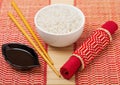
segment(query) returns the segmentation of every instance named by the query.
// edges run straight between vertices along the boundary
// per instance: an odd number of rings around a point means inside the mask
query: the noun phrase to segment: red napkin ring
[[[109,44],[112,39],[111,35],[115,33],[114,32],[118,29],[118,27],[116,23],[112,21],[109,21],[105,23],[102,27],[103,28],[100,28],[93,32],[92,36],[91,34],[90,37],[84,42],[83,43],[76,51],[75,49],[75,51],[67,62],[61,67],[60,71],[62,75],[65,79],[70,79],[77,71],[79,69],[83,70],[97,55],[100,52]]]

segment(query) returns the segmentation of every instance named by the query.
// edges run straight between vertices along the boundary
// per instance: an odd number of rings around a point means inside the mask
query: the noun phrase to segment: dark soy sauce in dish
[[[10,49],[12,50],[8,50],[7,49],[6,54],[8,57],[9,61],[11,61],[11,63],[21,66],[27,66],[34,65],[34,60],[32,55],[26,51],[25,53],[25,50],[17,49]]]
[[[6,44],[2,45],[2,54],[3,54],[6,61],[15,68],[18,69],[22,70],[26,70],[34,67],[40,66],[38,59],[38,57],[34,50],[31,48],[25,45],[17,43],[8,43],[10,44]]]

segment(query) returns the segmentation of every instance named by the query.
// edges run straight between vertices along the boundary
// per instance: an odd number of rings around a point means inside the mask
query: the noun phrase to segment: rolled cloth
[[[98,53],[102,51],[110,42],[112,39],[111,35],[115,33],[114,32],[118,29],[118,27],[116,23],[112,21],[109,21],[102,25],[102,28],[100,28],[93,32],[93,34],[91,34],[89,38],[84,42],[82,44],[77,50],[74,51],[72,55],[66,63],[60,68],[60,72],[62,76],[66,79],[70,79],[78,70],[79,69],[83,70],[86,66],[87,65],[96,57]]]

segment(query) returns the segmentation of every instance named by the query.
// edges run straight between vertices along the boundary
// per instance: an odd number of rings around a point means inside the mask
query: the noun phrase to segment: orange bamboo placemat
[[[120,49],[120,30],[118,30],[113,36],[113,40],[107,48],[92,62],[90,63],[88,67],[81,72],[78,72],[76,75],[76,85],[93,85],[100,84],[104,85],[109,84],[107,85],[115,84],[119,85],[120,83],[120,55],[119,57]],[[120,16],[119,18],[120,13],[120,9],[119,4],[120,4],[119,0],[100,0],[102,1],[96,0],[75,0],[75,5],[83,11],[86,17],[86,20],[85,29],[82,35],[75,45],[75,49],[77,49],[81,44],[89,35],[91,32],[97,28],[106,21],[109,20],[114,20],[119,26],[120,22]],[[46,64],[42,59],[40,56],[39,58],[42,65],[41,68],[36,68],[29,72],[21,73],[12,69],[11,68],[5,61],[2,56],[0,51],[1,58],[0,56],[0,84],[42,84],[42,85],[46,84]],[[9,18],[7,15],[7,10],[12,11],[12,12],[16,17],[19,21],[21,21],[16,13],[10,5],[10,1],[8,0],[3,0],[2,3],[2,5],[0,11],[0,45],[2,45],[4,43],[13,42],[17,42],[26,44],[32,47],[30,44],[21,33],[14,24]],[[44,6],[49,4],[49,0],[21,0],[16,0],[17,4],[19,4],[20,9],[22,9],[23,13],[29,21],[33,28],[35,28],[33,22],[33,17],[36,11]]]
[[[120,85],[120,30],[118,27],[118,29],[114,35],[113,36],[113,40],[102,52],[102,53],[97,56],[95,60],[88,65],[82,72],[78,72],[76,75],[76,85]],[[109,20],[111,20],[115,21],[118,25],[120,28],[120,0],[75,0],[75,6],[79,8],[84,12],[86,19],[86,21],[84,31],[82,35],[78,41],[77,41],[75,45],[75,49],[77,49],[85,39],[89,36],[92,31],[97,29],[99,27],[104,23]]]
[[[0,85],[12,85],[10,84],[19,85],[32,85],[30,84],[45,85],[46,83],[46,71],[47,66],[43,59],[39,56],[39,60],[41,64],[41,67],[32,69],[31,71],[21,72],[15,70],[10,67],[8,63],[6,63],[6,62],[2,56],[1,51],[0,51]],[[32,46],[27,40],[24,36],[19,30],[16,26],[11,20],[8,16],[7,13],[9,11],[13,13],[13,14],[20,23],[21,24],[23,25],[22,20],[21,20],[16,12],[12,6],[11,7],[10,0],[3,0],[2,3],[0,11],[0,50],[1,50],[1,45],[6,43],[15,42],[24,44],[28,45],[32,47]],[[49,0],[15,0],[15,1],[18,5],[18,6],[22,11],[24,15],[32,27],[34,31],[35,29],[34,23],[33,19],[35,14],[38,10],[39,9],[49,4]],[[44,44],[45,48],[47,48],[43,41],[40,38],[40,41]],[[28,34],[30,33],[27,30]],[[1,3],[1,0],[0,1]]]
[[[0,9],[1,7],[2,0],[0,0]]]

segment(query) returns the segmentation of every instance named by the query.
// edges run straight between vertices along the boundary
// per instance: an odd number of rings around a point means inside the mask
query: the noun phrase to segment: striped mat
[[[83,71],[75,73],[75,84],[78,85],[119,85],[120,83],[120,55],[120,30],[119,28],[113,36],[113,41],[100,53],[96,59],[94,59]],[[120,0],[74,0],[74,5],[82,10],[85,15],[86,19],[85,27],[83,33],[79,39],[74,45],[74,50],[78,48],[85,39],[95,30],[99,27],[105,22],[109,20],[113,20],[114,21],[120,26],[120,8],[119,3],[120,5]],[[2,56],[1,52],[0,50],[0,85],[12,85],[10,84],[19,85],[35,85],[33,84],[42,85],[46,85],[48,80],[47,79],[47,65],[41,57],[39,55],[39,60],[41,64],[41,68],[35,68],[30,71],[29,71],[22,73],[13,69],[11,69],[11,66],[7,63],[6,62]],[[28,45],[32,48],[32,46],[21,33],[15,25],[10,19],[7,14],[8,11],[12,12],[17,19],[24,28],[23,24],[17,14],[13,8],[10,3],[10,0],[0,0],[0,49],[1,50],[1,45],[5,43],[14,42],[22,43]],[[49,0],[15,0],[19,7],[22,11],[24,15],[31,25],[35,31],[35,27],[33,22],[33,18],[38,9],[39,9],[51,3],[50,2]],[[40,40],[44,45],[47,51],[47,45],[43,42],[41,38],[39,38]],[[57,83],[54,79],[52,85],[62,85],[60,84],[54,84]],[[65,85],[69,85],[66,82]],[[71,82],[71,79],[70,81],[67,82]],[[60,52],[62,51],[57,51]],[[50,85],[52,84],[47,84]],[[69,84],[72,85],[74,84]]]
[[[24,72],[20,72],[10,68],[12,67],[7,63],[6,62],[2,56],[0,51],[0,85],[12,85],[10,84],[19,85],[31,85],[29,84],[45,85],[46,83],[46,71],[47,66],[43,59],[39,56],[39,60],[41,65],[41,67],[32,69],[32,70]],[[11,5],[10,0],[3,0],[1,5],[0,14],[0,49],[1,51],[1,45],[7,43],[15,42],[25,44],[31,46],[29,47],[33,47],[31,45],[18,29],[14,23],[11,20],[8,16],[7,13],[9,11],[13,13],[13,14],[23,27],[26,27],[22,25],[24,24],[23,23],[12,6]],[[49,4],[49,0],[15,0],[15,1],[18,5],[18,6],[22,11],[24,15],[29,22],[33,29],[35,29],[34,23],[33,22],[33,18],[38,9],[39,9]],[[44,42],[41,39],[39,40],[42,42]],[[44,43],[45,48],[47,48],[45,44]],[[26,29],[25,30],[28,32]],[[1,3],[1,0],[0,1]]]
[[[111,37],[113,37],[113,41],[107,46],[107,48],[102,51],[103,52],[99,54],[94,61],[90,63],[82,72],[78,72],[76,75],[76,85],[119,85],[120,83],[120,30],[119,27],[117,32]],[[75,6],[81,9],[84,13],[86,17],[86,21],[84,31],[82,35],[78,41],[77,41],[75,45],[75,49],[77,49],[86,38],[91,34],[93,30],[95,30],[100,27],[101,27],[102,24],[109,20],[111,20],[115,21],[118,25],[120,28],[120,5],[120,0],[75,0]]]

